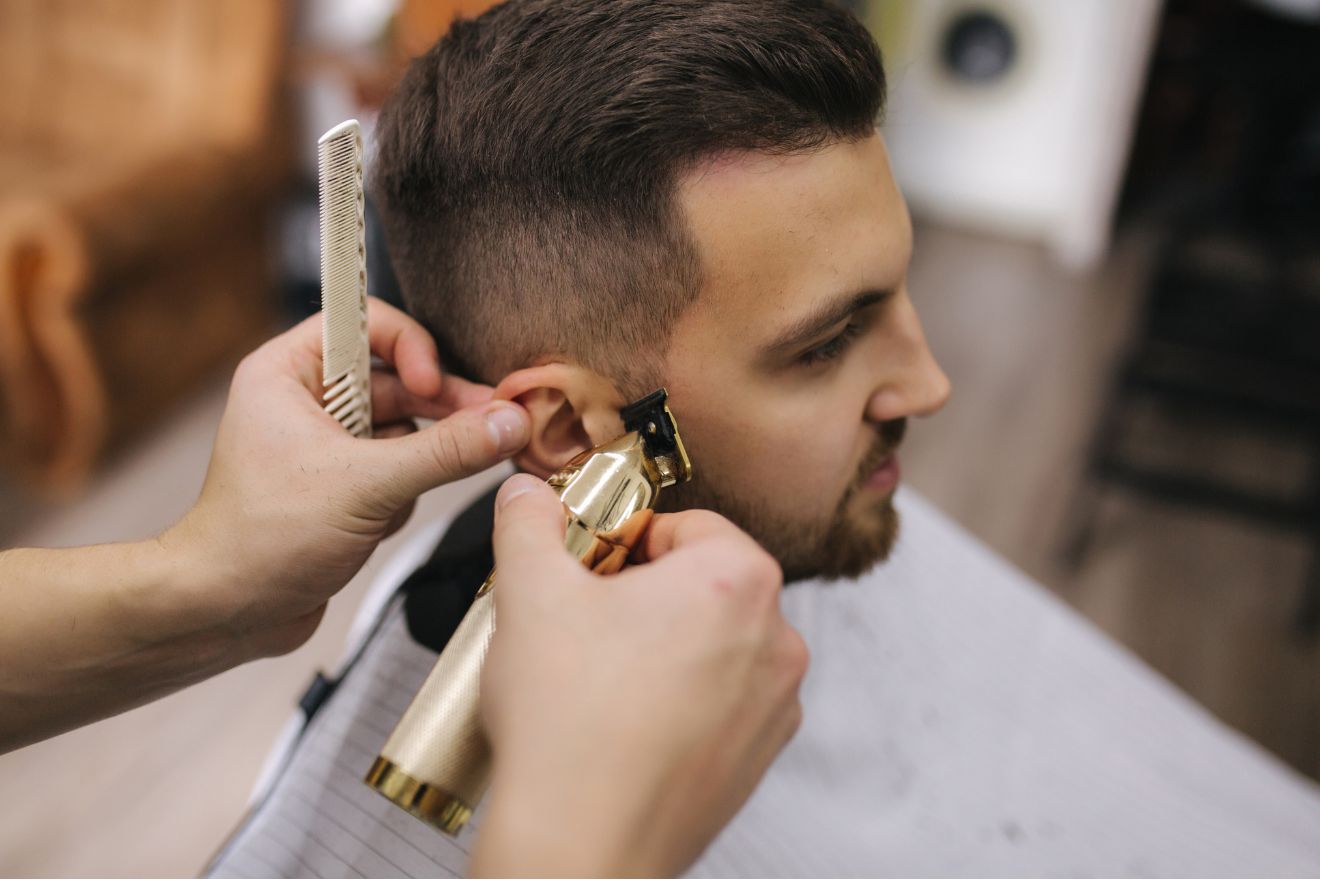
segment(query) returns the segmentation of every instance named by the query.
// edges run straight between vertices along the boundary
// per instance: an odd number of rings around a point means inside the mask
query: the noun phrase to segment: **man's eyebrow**
[[[888,297],[892,291],[870,289],[859,293],[847,294],[826,304],[812,313],[796,320],[782,331],[763,351],[765,358],[775,358],[790,354],[814,341],[835,325],[859,311]]]

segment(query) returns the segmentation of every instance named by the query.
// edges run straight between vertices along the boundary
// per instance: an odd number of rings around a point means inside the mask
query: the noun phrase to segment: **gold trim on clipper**
[[[417,817],[452,835],[456,835],[465,825],[472,813],[472,809],[450,793],[415,779],[386,759],[378,757],[367,774],[365,781],[400,807]]]

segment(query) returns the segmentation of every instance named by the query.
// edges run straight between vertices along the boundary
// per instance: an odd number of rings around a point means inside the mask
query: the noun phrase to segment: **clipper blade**
[[[323,407],[356,437],[371,436],[370,357],[367,320],[364,206],[361,132],[357,120],[346,120],[323,135],[318,144],[323,334]]]

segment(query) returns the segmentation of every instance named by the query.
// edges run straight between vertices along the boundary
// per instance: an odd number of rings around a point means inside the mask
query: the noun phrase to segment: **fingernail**
[[[537,489],[542,485],[542,481],[531,475],[519,473],[512,476],[504,482],[497,494],[496,503],[496,510],[504,508],[511,501],[521,495]]]
[[[485,414],[487,429],[501,454],[507,455],[519,450],[527,443],[529,430],[527,418],[520,408],[504,403],[493,408]]]

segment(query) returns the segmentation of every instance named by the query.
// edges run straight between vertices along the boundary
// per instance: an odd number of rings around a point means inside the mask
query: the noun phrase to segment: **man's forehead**
[[[769,334],[843,292],[891,288],[901,282],[910,252],[910,226],[905,206],[892,177],[881,138],[877,134],[863,140],[837,143],[813,152],[782,156],[743,152],[718,155],[690,171],[679,184],[680,205],[699,252],[703,277],[701,311],[718,322],[738,321],[749,336]]]

